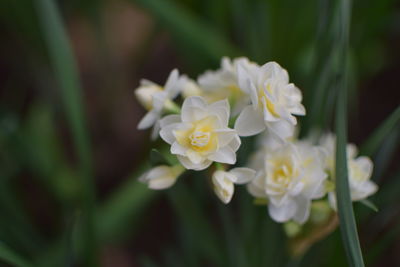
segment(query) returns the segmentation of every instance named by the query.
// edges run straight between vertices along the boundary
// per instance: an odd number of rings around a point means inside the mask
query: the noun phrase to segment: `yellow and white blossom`
[[[138,129],[145,129],[149,128],[155,124],[160,118],[164,108],[167,108],[173,104],[171,100],[175,98],[179,94],[182,89],[183,84],[184,80],[179,75],[178,70],[174,69],[170,74],[164,87],[142,78],[140,87],[135,90],[135,94],[138,100],[148,111],[147,113],[138,124]]]
[[[256,173],[254,170],[247,168],[240,167],[236,168],[229,170],[231,171],[226,171],[218,170],[213,173],[212,180],[214,190],[215,194],[219,197],[221,201],[225,204],[229,203],[231,201],[234,191],[234,184],[245,184],[250,182],[254,178]]]
[[[324,171],[320,148],[313,146],[309,143],[305,142],[299,142],[293,143],[289,142],[270,150],[265,148],[259,152],[253,160],[253,167],[257,172],[256,178],[248,185],[248,190],[255,198],[263,198],[268,200],[268,208],[270,216],[277,222],[285,222],[293,220],[301,224],[307,221],[310,213],[310,207],[312,199],[317,199],[322,197],[326,194],[324,185],[327,175]]]
[[[250,101],[250,97],[241,90],[238,83],[237,69],[238,63],[250,71],[255,71],[258,67],[258,65],[243,57],[231,60],[225,57],[221,59],[221,68],[215,71],[208,71],[198,77],[197,81],[202,91],[202,94],[208,103],[212,103],[227,98],[232,105],[232,115],[237,115]]]
[[[213,161],[222,163],[233,164],[236,162],[236,154],[241,142],[235,130],[228,128],[228,124],[230,109],[228,101],[224,100],[209,104],[201,97],[197,96],[185,98],[180,115],[171,115],[167,116],[160,121],[161,125],[160,135],[162,139],[171,145],[171,153],[176,155],[183,166],[188,169],[201,170],[207,168]]]
[[[257,134],[261,132],[266,128],[276,135],[284,139],[293,135],[295,125],[297,124],[297,119],[292,115],[305,115],[305,107],[301,104],[302,98],[301,92],[293,83],[289,83],[289,77],[287,71],[275,62],[269,62],[255,70],[246,68],[242,64],[238,64],[237,72],[239,85],[242,91],[249,95],[251,100],[251,105],[246,106],[240,114],[235,124],[235,128],[240,136],[249,136]]]
[[[358,201],[366,198],[373,194],[378,190],[378,186],[370,180],[373,169],[373,162],[367,157],[363,156],[357,157],[357,147],[353,144],[348,144],[346,148],[347,155],[348,175],[349,180],[350,194],[352,201]],[[325,166],[326,170],[329,174],[333,185],[335,179],[335,157],[336,137],[332,134],[327,134],[322,137],[320,142],[324,149],[325,153]],[[332,186],[331,190],[327,196],[332,207],[336,210],[336,196],[334,186]]]
[[[150,189],[159,190],[168,188],[172,186],[176,181],[180,174],[184,171],[183,167],[179,165],[171,166],[164,165],[160,165],[151,169],[143,174],[138,180],[146,184],[147,184]]]

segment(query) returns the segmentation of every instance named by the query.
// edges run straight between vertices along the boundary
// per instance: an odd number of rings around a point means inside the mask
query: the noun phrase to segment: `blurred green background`
[[[150,143],[148,132],[135,130],[144,112],[134,98],[133,92],[142,77],[163,84],[173,67],[195,78],[205,70],[217,68],[222,56],[245,56],[260,64],[273,60],[278,62],[289,71],[292,81],[302,90],[308,114],[301,122],[303,137],[313,130],[331,130],[338,71],[338,1],[322,0],[301,1],[293,0],[85,0],[54,1],[50,0],[1,0],[0,8],[0,257],[4,266],[219,266],[347,266],[339,229],[316,244],[300,259],[290,257],[287,239],[281,227],[270,219],[264,206],[255,206],[243,187],[239,188],[231,204],[224,207],[213,194],[204,172],[187,172],[171,190],[154,192],[137,182],[137,178],[149,165],[150,148],[164,149],[162,142]],[[355,204],[362,249],[367,266],[400,266],[400,178],[399,127],[400,79],[400,2],[392,0],[357,0],[353,2],[349,50],[349,140],[361,147],[361,153],[373,157],[375,165],[373,178],[381,190],[371,199],[380,209],[376,214],[360,204]],[[248,151],[240,150],[239,163],[245,164]],[[251,149],[252,139],[244,139],[246,146]]]

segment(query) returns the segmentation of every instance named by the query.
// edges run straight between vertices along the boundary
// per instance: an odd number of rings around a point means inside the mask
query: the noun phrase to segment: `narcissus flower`
[[[287,71],[275,62],[269,62],[255,70],[246,68],[242,64],[238,64],[238,80],[241,90],[250,96],[251,101],[251,105],[246,106],[240,114],[235,124],[235,128],[240,136],[249,136],[257,134],[261,132],[266,128],[276,135],[284,139],[291,136],[294,131],[294,127],[297,123],[296,117],[292,115],[305,115],[305,107],[301,104],[302,98],[301,92],[293,83],[289,83],[289,77]]]
[[[145,79],[141,80],[141,86],[135,90],[135,94],[138,100],[148,111],[147,113],[138,124],[138,129],[145,129],[149,128],[155,124],[159,119],[162,113],[165,108],[172,108],[173,104],[171,100],[175,98],[179,94],[182,89],[183,84],[184,80],[179,75],[178,70],[174,69],[170,74],[164,87],[161,86]]]
[[[214,191],[221,201],[226,204],[230,202],[232,198],[234,191],[234,184],[245,184],[249,182],[254,178],[256,173],[254,170],[247,168],[234,168],[227,172],[220,170],[215,171],[212,177],[213,187],[214,187]]]
[[[146,184],[147,184],[150,189],[159,190],[168,188],[172,186],[176,181],[179,175],[183,173],[184,169],[181,165],[169,166],[165,165],[161,165],[151,169],[142,175],[138,180]]]
[[[228,101],[224,100],[208,105],[202,97],[196,96],[185,98],[180,115],[171,115],[167,116],[161,120],[161,128],[160,135],[162,139],[171,145],[171,153],[176,154],[178,159],[184,167],[188,169],[201,170],[207,168],[213,161],[222,163],[233,164],[236,162],[236,154],[241,142],[235,130],[228,128],[228,123],[230,110]]]
[[[238,83],[237,66],[239,64],[248,71],[252,72],[257,71],[258,65],[243,57],[234,59],[232,61],[228,58],[224,57],[221,61],[221,68],[215,71],[208,71],[198,77],[198,83],[203,91],[203,95],[207,102],[212,103],[224,99],[228,99],[232,106],[232,115],[237,115],[250,101],[250,97],[241,90]]]
[[[357,147],[353,144],[347,144],[347,159],[350,193],[352,201],[359,201],[364,199],[375,193],[378,189],[378,186],[370,180],[373,169],[373,163],[368,157],[362,156],[356,158],[357,154]],[[335,180],[335,157],[336,137],[332,134],[327,134],[322,137],[320,142],[324,149],[325,153],[325,162],[326,170],[329,174],[333,185]],[[328,196],[332,208],[336,209],[336,195],[334,190],[334,186],[332,186],[331,191]]]
[[[248,186],[248,190],[254,197],[267,199],[269,212],[270,216],[277,222],[285,222],[292,220],[302,224],[309,218],[310,210],[311,200],[323,197],[325,193],[324,181],[326,180],[327,176],[323,169],[323,165],[320,149],[304,142],[299,142],[295,143],[287,143],[272,150],[267,150],[258,154],[255,159],[254,166],[262,169],[256,169],[257,173],[256,177]]]

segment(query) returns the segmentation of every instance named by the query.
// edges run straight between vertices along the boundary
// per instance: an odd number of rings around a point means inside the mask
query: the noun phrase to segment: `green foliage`
[[[33,266],[20,256],[14,251],[9,248],[4,244],[0,244],[0,260],[1,260],[10,264],[17,267],[28,267]]]

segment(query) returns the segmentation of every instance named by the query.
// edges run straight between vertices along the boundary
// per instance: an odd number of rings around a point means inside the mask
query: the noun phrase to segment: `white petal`
[[[365,181],[365,182],[358,186],[355,190],[353,189],[352,188],[351,197],[353,201],[356,201],[361,200],[366,198],[375,193],[378,189],[378,187],[374,182],[370,181]]]
[[[191,169],[199,171],[199,170],[203,170],[209,167],[212,163],[212,161],[210,160],[205,160],[202,162],[198,164],[195,164],[186,157],[184,156],[177,155],[177,157],[181,164],[187,169]]]
[[[295,215],[297,208],[296,202],[290,199],[287,200],[287,201],[280,206],[273,205],[272,201],[268,206],[270,216],[276,221],[279,222],[285,222],[289,220]]]
[[[238,63],[237,68],[238,84],[240,88],[243,92],[250,93],[250,90],[251,78],[247,72],[247,70],[241,65],[243,64],[239,64]]]
[[[310,208],[311,202],[310,200],[303,197],[300,197],[296,198],[297,209],[295,214],[294,215],[293,220],[301,224],[305,223],[309,217],[310,213]]]
[[[250,183],[247,185],[247,189],[249,193],[253,196],[257,198],[266,198],[266,195],[264,190],[256,185],[255,183]]]
[[[256,170],[255,172],[254,170],[249,168],[239,167],[240,168],[235,168],[229,171],[229,173],[235,176],[236,178],[235,184],[243,184],[248,183],[254,179],[256,174]]]
[[[263,105],[263,113],[264,121],[274,122],[280,120],[280,118],[273,115],[267,107],[267,103],[265,98],[262,98],[261,101]],[[273,100],[268,100],[271,101],[273,105],[275,105],[272,101]]]
[[[223,147],[227,145],[232,142],[232,141],[237,135],[236,131],[232,129],[227,128],[225,129],[221,129],[213,131],[218,134],[218,143],[220,147]]]
[[[193,96],[185,99],[182,106],[181,117],[183,122],[190,122],[199,120],[203,118],[208,114],[206,111],[206,107],[207,105],[203,98],[199,96]]]
[[[222,163],[230,164],[234,164],[236,161],[236,153],[228,146],[221,148],[214,153],[209,156],[208,155],[208,159],[214,161]]]
[[[176,140],[175,135],[174,137],[173,131],[181,124],[179,123],[175,123],[166,126],[162,128],[160,132],[160,136],[163,140],[169,144],[173,144]]]
[[[373,164],[371,160],[367,157],[366,156],[362,156],[355,159],[355,161],[359,167],[368,178],[371,176],[373,168]]]
[[[189,149],[186,151],[186,155],[190,161],[191,161],[195,164],[199,164],[203,162],[205,159],[201,154],[193,150]]]
[[[207,109],[209,113],[217,116],[220,120],[223,126],[227,126],[229,121],[229,113],[230,109],[228,100],[227,99],[223,99],[225,100],[218,101],[209,105]]]
[[[300,103],[290,108],[290,113],[297,115],[304,115],[302,116],[306,115],[306,111],[304,106]]]
[[[152,141],[156,140],[159,134],[160,130],[160,122],[158,119],[154,125],[153,130],[152,128],[151,139]]]
[[[179,144],[178,142],[174,142],[171,147],[171,153],[174,154],[185,156],[186,154],[187,149]]]
[[[263,115],[259,112],[255,110],[254,110],[252,106],[248,106],[243,109],[243,110],[237,119],[235,123],[235,127],[234,127],[237,132],[239,136],[251,136],[259,133],[263,131],[266,127],[266,126],[263,119]]]
[[[150,128],[158,119],[160,115],[152,110],[147,113],[146,114],[139,123],[137,128],[141,130]]]
[[[164,127],[170,124],[175,123],[181,122],[181,118],[180,115],[168,115],[164,117],[160,120],[160,126],[163,127]]]
[[[174,90],[179,77],[179,73],[177,69],[173,69],[175,70],[172,70],[166,82],[164,87],[167,92]]]
[[[234,191],[234,185],[229,176],[229,174],[223,171],[217,171],[213,174],[212,179],[214,190],[214,191],[221,201],[226,204],[230,202],[232,198]]]
[[[278,120],[280,121],[272,122],[267,122],[267,125],[268,127],[271,131],[273,133],[278,137],[284,140],[288,138],[293,136],[294,132],[294,125],[289,122],[285,120]]]
[[[274,62],[269,62],[260,67],[261,76],[262,75],[266,77],[271,77],[279,80],[285,83],[288,83],[289,81],[289,77],[287,71],[281,67],[278,63]]]
[[[161,112],[164,107],[165,102],[167,99],[167,95],[165,91],[161,91],[161,92],[154,93],[152,97],[152,104],[153,110],[159,113],[161,113]]]
[[[336,194],[333,190],[333,192],[330,192],[328,195],[328,197],[329,203],[333,210],[337,211],[337,203],[336,198]]]
[[[170,187],[175,183],[177,179],[177,175],[172,172],[171,167],[162,165],[154,168],[147,172],[139,178],[140,181],[146,183],[150,189],[158,190],[165,189]]]
[[[229,146],[232,150],[236,152],[239,148],[241,144],[241,141],[238,135],[235,135],[235,136],[228,145],[229,145]]]

